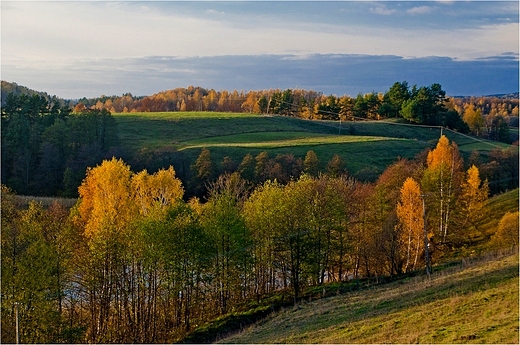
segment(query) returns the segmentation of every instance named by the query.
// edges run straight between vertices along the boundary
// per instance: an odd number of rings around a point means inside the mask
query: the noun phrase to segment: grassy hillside
[[[303,303],[296,310],[293,306],[291,296],[281,293],[268,297],[260,304],[251,304],[202,326],[183,341],[197,343],[210,342],[217,337],[227,334],[221,341],[227,343],[277,343],[281,342],[300,343],[406,343],[410,342],[441,343],[518,343],[518,252],[509,248],[504,251],[493,244],[492,237],[504,213],[517,211],[519,206],[519,189],[492,197],[486,204],[481,217],[467,230],[467,244],[437,260],[430,281],[422,270],[399,276],[356,280],[307,288],[303,293]],[[240,329],[245,331],[229,336],[230,332],[235,332]],[[245,329],[256,320],[261,320]],[[271,311],[286,308],[278,312]]]
[[[314,150],[321,162],[323,168],[335,153],[341,155],[347,164],[347,168],[352,174],[366,169],[373,177],[379,174],[398,157],[412,158],[426,148],[434,146],[440,135],[440,129],[436,128],[408,126],[404,124],[373,122],[342,123],[323,121],[312,121],[280,116],[264,116],[249,114],[198,112],[174,112],[170,113],[136,113],[114,114],[118,124],[122,145],[130,152],[136,152],[142,149],[168,151],[181,151],[190,162],[196,159],[202,147],[210,149],[214,162],[219,163],[227,155],[238,164],[247,153],[255,155],[265,150],[272,156],[291,153],[297,157],[303,158],[308,150]],[[493,142],[476,141],[452,132],[444,132],[450,139],[456,141],[463,155],[468,156],[472,150],[488,151],[498,146],[505,147],[506,145]]]
[[[475,261],[464,260],[461,265],[432,274],[430,281],[424,276],[413,277],[391,283],[338,296],[301,304],[298,308],[288,308],[265,319],[237,334],[221,339],[223,343],[489,343],[519,343],[519,306],[518,271],[519,267],[518,254],[495,258],[491,256]]]

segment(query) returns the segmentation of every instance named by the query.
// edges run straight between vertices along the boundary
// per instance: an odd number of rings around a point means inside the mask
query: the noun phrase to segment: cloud
[[[381,15],[391,15],[397,12],[397,10],[393,9],[389,9],[384,5],[378,5],[380,6],[370,8],[370,12]]]
[[[409,14],[414,15],[421,15],[430,13],[434,11],[435,9],[434,7],[426,6],[417,6],[419,7],[414,7],[405,11]]]
[[[206,11],[206,13],[211,14],[223,15],[226,13],[223,11],[219,11],[214,9],[210,9]]]
[[[120,95],[127,92],[137,95],[150,95],[159,91],[192,85],[217,90],[245,90],[301,88],[330,94],[355,96],[359,93],[384,92],[395,82],[406,80],[411,85],[416,84],[420,86],[440,83],[449,95],[476,95],[506,93],[517,91],[519,71],[517,53],[512,52],[476,61],[460,61],[447,57],[404,58],[396,55],[324,54],[307,55],[303,60],[297,56],[283,55],[238,55],[195,57],[158,56],[118,59],[97,59],[72,61],[69,65],[53,69],[24,68],[13,73],[13,66],[8,65],[3,68],[3,79],[66,98],[96,97],[102,95]]]

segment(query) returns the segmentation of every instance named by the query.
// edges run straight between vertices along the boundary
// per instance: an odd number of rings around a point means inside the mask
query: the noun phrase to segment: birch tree
[[[420,187],[418,183],[412,178],[407,178],[401,189],[400,200],[397,205],[397,213],[400,225],[402,229],[400,241],[402,245],[403,251],[402,255],[405,259],[404,271],[414,270],[417,264],[420,251],[424,249],[423,232],[424,227],[422,201]]]
[[[437,229],[436,234],[442,243],[446,243],[450,234],[450,227],[453,222],[453,214],[457,199],[460,193],[459,188],[461,182],[463,161],[460,157],[458,147],[454,142],[450,144],[448,138],[443,135],[439,140],[435,148],[428,153],[427,160],[427,167],[423,175],[422,184],[423,190],[429,194],[428,201],[428,206],[430,210],[432,227]]]

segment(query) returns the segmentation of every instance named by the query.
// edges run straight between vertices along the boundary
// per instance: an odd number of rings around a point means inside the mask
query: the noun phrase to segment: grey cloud
[[[433,57],[406,59],[400,56],[386,55],[310,54],[302,58],[291,55],[238,55],[182,58],[169,56],[155,56],[120,59],[101,59],[74,64],[67,68],[49,71],[17,71],[18,80],[9,79],[10,66],[3,66],[3,78],[33,88],[66,98],[92,97],[130,92],[135,95],[148,95],[164,90],[192,85],[219,90],[247,90],[297,88],[310,89],[328,94],[355,96],[359,93],[384,92],[396,81],[408,81],[410,85],[428,85],[439,82],[449,95],[479,95],[505,93],[518,91],[519,76],[518,53],[508,53],[495,57],[473,61],[459,61],[446,57]]]

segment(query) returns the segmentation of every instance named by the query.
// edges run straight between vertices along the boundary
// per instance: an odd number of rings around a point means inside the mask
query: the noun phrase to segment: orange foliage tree
[[[402,246],[405,252],[406,261],[405,262],[405,272],[409,269],[415,270],[420,251],[424,247],[422,239],[424,224],[422,212],[422,200],[420,186],[413,178],[407,178],[401,189],[400,200],[397,205],[397,213],[402,231],[400,235]],[[413,264],[411,264],[411,258],[412,254],[414,255]]]

